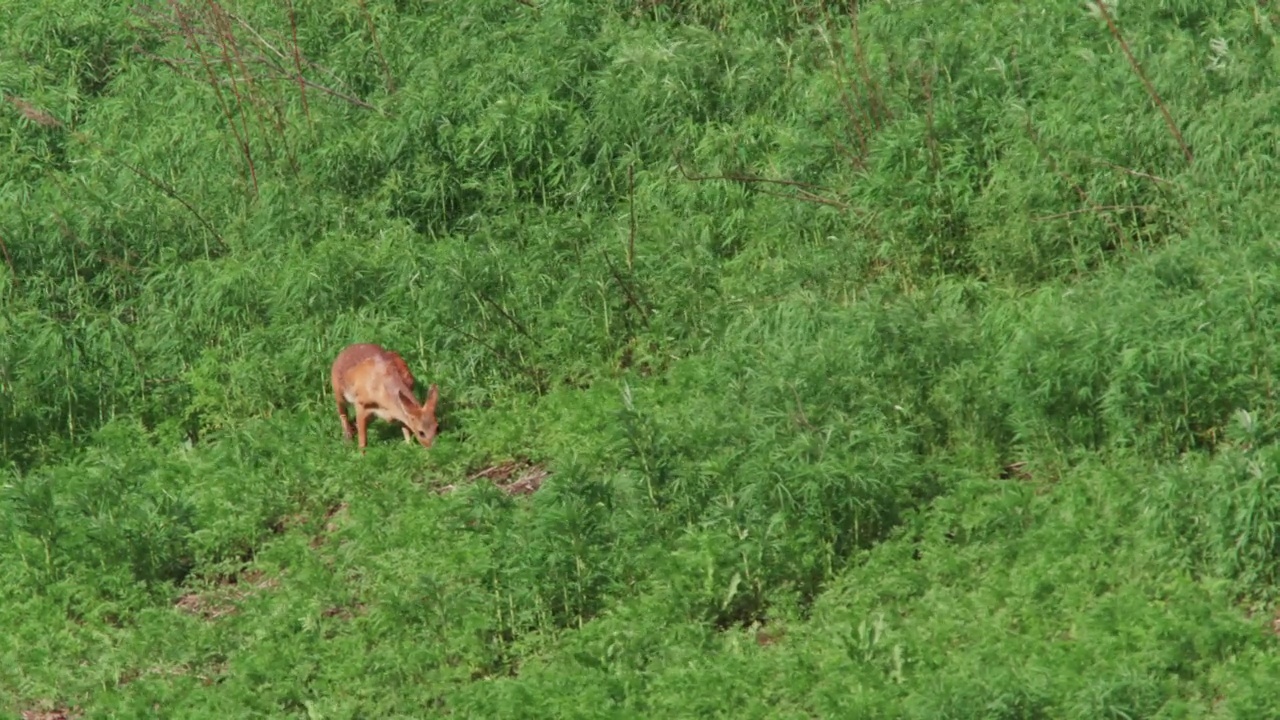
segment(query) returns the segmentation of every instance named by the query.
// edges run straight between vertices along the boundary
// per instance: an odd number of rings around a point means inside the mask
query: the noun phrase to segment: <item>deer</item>
[[[334,360],[331,370],[331,382],[345,441],[351,441],[353,432],[346,405],[355,405],[355,422],[360,452],[364,454],[367,443],[367,425],[374,415],[384,421],[400,423],[406,444],[411,443],[414,437],[425,448],[431,447],[438,431],[438,424],[435,413],[438,396],[437,384],[430,385],[425,402],[419,404],[413,392],[414,378],[402,357],[395,352],[372,343],[359,343],[346,346]]]

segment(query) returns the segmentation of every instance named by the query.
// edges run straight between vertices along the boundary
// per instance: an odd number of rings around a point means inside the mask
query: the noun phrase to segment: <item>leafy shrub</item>
[[[4,537],[0,700],[12,714],[82,705],[93,713],[121,714],[394,716],[412,713],[966,717],[1214,715],[1264,708],[1273,642],[1235,603],[1261,608],[1275,593],[1275,268],[1274,15],[1231,3],[910,5],[694,1],[261,4],[167,3],[126,11],[59,1],[0,10],[0,126],[10,161],[0,166],[0,532]],[[340,443],[325,375],[340,346],[375,341],[402,351],[421,384],[440,383],[445,432],[430,452],[406,446],[381,422],[366,455]],[[532,498],[511,498],[476,472],[517,456],[551,473]]]

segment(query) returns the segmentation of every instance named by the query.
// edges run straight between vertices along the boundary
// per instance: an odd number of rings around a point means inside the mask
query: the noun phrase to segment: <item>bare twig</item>
[[[262,63],[292,82],[296,82],[306,88],[310,88],[365,109],[382,112],[379,108],[357,97],[320,84],[305,77],[286,70],[272,59],[262,55],[255,55],[251,59]],[[181,71],[181,66],[196,64],[198,61],[176,58],[167,58],[150,53],[140,48],[134,47],[138,52],[169,67],[183,76],[194,81],[199,81],[196,77]],[[315,67],[304,58],[302,62]]]
[[[340,99],[362,108],[375,111],[382,112],[378,107],[357,97],[314,82],[307,78],[299,77],[299,82],[313,89],[336,98]]]
[[[139,54],[165,65],[181,76],[195,82],[199,82],[198,78],[184,71],[182,66],[193,64],[193,61],[164,57],[146,50],[139,45],[135,44],[132,49]]]
[[[267,147],[268,156],[273,154],[269,135],[266,130],[266,123],[260,110],[260,102],[254,102],[259,96],[254,91],[255,82],[243,59],[239,44],[229,25],[229,19],[216,0],[207,0],[209,12],[213,20],[215,32],[215,41],[220,50],[224,67],[230,80],[230,89],[235,98],[242,131],[244,135],[243,150],[247,159],[255,192],[259,191],[257,173],[248,140],[250,136],[249,127],[249,109],[254,110],[253,115],[258,121],[260,136]],[[238,69],[246,92],[241,92],[233,70]]]
[[[257,188],[256,172],[249,149],[247,137],[242,137],[236,126],[236,119],[223,93],[200,40],[200,33],[185,11],[176,0],[168,1],[183,35],[198,57],[207,77],[238,146],[240,151],[246,158],[255,189]]]
[[[117,161],[166,195],[183,205],[206,229],[221,244],[225,247],[227,243],[212,225],[194,206],[179,194],[173,187],[154,177],[143,170],[116,156]]]
[[[331,96],[348,102],[354,105],[370,110],[381,111],[377,107],[353,95],[347,94],[317,83],[299,75],[297,79],[300,84],[305,84],[305,86],[314,89]]]
[[[932,70],[922,71],[922,79],[923,91],[926,102],[926,143],[930,150],[931,166],[935,174],[941,171],[941,158],[934,125],[934,101],[933,86],[934,74]]]
[[[281,66],[265,56],[259,56],[260,60],[279,73],[296,81],[300,84],[363,108],[380,112],[379,108],[353,95],[317,83],[301,75],[294,76],[294,74],[287,71]],[[314,63],[308,63],[308,65],[315,67]]]
[[[256,30],[244,20],[232,13],[227,12],[228,16],[238,23],[256,39],[259,45],[269,50],[283,61],[288,60],[287,55],[275,47]],[[338,75],[328,68],[312,61],[300,53],[299,47],[295,44],[294,53],[301,63],[325,75],[338,84],[350,89]],[[277,63],[273,68],[284,75],[288,76]],[[309,82],[309,87],[318,88],[319,86]],[[337,97],[346,97],[340,92]],[[263,62],[270,62],[264,56]]]
[[[819,186],[794,180],[769,178],[746,174],[737,174],[707,175],[692,173],[686,170],[678,154],[675,158],[676,165],[686,180],[699,181],[720,180],[738,182],[746,184],[774,184],[800,188],[793,194],[781,193],[758,189],[763,193],[785,198],[828,205],[844,211],[849,209],[848,204],[834,199],[815,194],[802,188],[813,188],[827,190]]]
[[[879,129],[885,119],[889,118],[891,114],[881,95],[880,88],[870,71],[869,67],[861,40],[860,24],[859,20],[860,9],[858,0],[852,0],[849,4],[850,27],[849,31],[854,43],[854,54],[864,85],[868,90],[868,100],[869,112],[875,129]]]
[[[856,168],[864,167],[866,158],[870,151],[870,134],[881,127],[885,119],[892,116],[882,96],[880,87],[872,75],[861,39],[858,1],[853,0],[848,4],[849,32],[853,47],[853,57],[857,66],[857,79],[851,73],[844,56],[844,49],[836,39],[836,26],[826,1],[822,0],[819,5],[824,24],[824,37],[839,90],[839,101],[844,111],[850,129],[856,137],[858,149],[856,153],[842,143],[834,143]],[[861,88],[857,88],[856,79],[861,80]]]
[[[1089,158],[1090,161],[1107,166],[1113,169],[1123,172],[1132,176],[1150,180],[1157,183],[1166,184],[1170,184],[1171,181],[1158,176],[1119,165],[1097,158]]]
[[[460,327],[443,320],[442,324],[448,328],[463,335],[474,342],[488,350],[496,357],[506,362],[510,362],[510,358],[505,353],[501,352],[494,347],[477,336]]]
[[[813,188],[817,186],[799,181],[784,179],[765,178],[753,175],[736,173],[716,175],[706,175],[688,172],[684,167],[681,160],[677,158],[677,165],[686,179],[695,181],[716,180],[723,180],[747,183],[766,183],[805,188]]]
[[[636,217],[634,203],[634,164],[630,164],[628,168],[630,225],[629,230],[628,249],[627,262],[629,271],[634,269],[635,242],[636,232]]]
[[[65,124],[50,114],[17,97],[6,95],[4,99],[14,106],[26,117],[46,127],[54,127],[62,129],[75,139],[98,149],[168,196],[181,204],[195,217],[217,241],[225,247],[226,242],[208,220],[189,202],[179,194],[177,190],[138,167],[124,160],[115,152],[95,141],[90,137],[80,132],[66,128]]]
[[[1094,4],[1106,22],[1111,33],[1120,45],[1132,68],[1141,80],[1153,102],[1160,111],[1169,130],[1178,143],[1188,164],[1192,163],[1194,159],[1192,152],[1184,139],[1171,114],[1134,56],[1129,46],[1107,8],[1104,0],[1094,0]]]
[[[244,19],[233,13],[226,11],[227,16],[252,35],[259,45],[269,50],[283,60],[289,59],[288,55],[274,46]],[[296,18],[293,13],[291,0],[289,0],[291,24],[293,24],[293,36],[296,44]],[[305,61],[295,43],[293,57],[301,61]],[[299,66],[299,75],[301,71]]]
[[[300,53],[300,48],[297,43],[296,26],[296,17],[290,7],[293,38],[293,52],[288,54],[276,47],[244,19],[229,11],[224,10],[227,16],[233,20],[252,36],[259,46],[268,50],[275,55],[282,61],[294,60],[297,65],[297,74],[302,76],[301,63],[319,70],[339,82],[343,82],[333,72],[312,62]],[[269,62],[269,58],[261,57],[262,62]],[[281,70],[279,65],[273,65],[273,69]]]
[[[499,350],[489,343],[472,333],[447,321],[440,321],[443,326],[464,336],[490,352],[499,360],[507,364],[527,376],[538,389],[540,394],[546,391],[546,385],[543,379],[538,377],[536,369],[531,367],[521,359],[514,359],[506,353]]]
[[[293,57],[299,88],[301,103],[304,111],[304,115],[310,124],[312,119],[310,114],[306,91],[306,84],[303,80],[302,60],[298,41],[296,12],[292,0],[286,0],[292,36]],[[243,21],[233,16],[243,27],[248,25]]]
[[[1117,223],[1093,201],[1083,187],[1061,169],[1057,161],[1043,146],[1034,122],[1030,103],[1023,96],[1023,103],[1026,109],[1025,128],[1027,134],[1040,157],[1050,168],[1057,175],[1072,188],[1081,202],[1086,205],[1106,223],[1116,234],[1118,243],[1122,246],[1128,245],[1128,238],[1122,226]],[[1018,78],[1018,87],[1020,96],[1024,81],[1017,58],[1017,47],[1012,50],[1011,64]]]
[[[1033,217],[1032,220],[1037,221],[1044,221],[1064,218],[1088,212],[1101,213],[1105,213],[1121,211],[1134,211],[1139,210],[1148,212],[1158,209],[1152,205],[1117,205],[1097,206],[1095,205],[1087,208],[1082,208],[1064,212],[1047,215]]]
[[[346,83],[331,70],[312,61],[302,54],[296,40],[296,26],[293,30],[295,39],[290,52],[286,53],[265,37],[244,19],[225,8],[220,8],[221,13],[234,22],[250,35],[255,45],[277,57],[278,61],[264,54],[248,56],[251,61],[264,64],[280,78],[297,83],[304,94],[303,101],[305,110],[309,113],[309,103],[305,95],[305,88],[313,89],[366,109],[378,111],[377,107],[357,97],[349,91],[327,86],[306,78],[301,70],[302,66],[313,69],[331,79],[339,86],[346,88]],[[163,35],[167,33],[166,24],[175,22],[184,38],[194,33],[212,40],[215,34],[203,26],[185,21],[184,16],[178,15],[184,11],[170,0],[171,9],[178,19],[159,17],[157,12],[148,8],[137,8],[134,13],[144,19],[153,30]],[[191,64],[196,61],[173,58],[163,58],[139,49],[143,54],[167,65],[176,71],[179,65]],[[295,70],[287,70],[282,63],[295,65]],[[291,23],[296,23],[296,19],[291,19]]]
[[[358,0],[358,5],[360,10],[366,21],[371,38],[373,44],[383,70],[388,94],[395,92],[395,83],[388,64],[381,47],[377,34],[375,25],[371,15],[368,10],[365,0]]]
[[[0,252],[3,252],[3,256],[12,276],[14,289],[20,289],[20,285],[17,272],[11,256],[3,239],[3,237],[0,237]]]
[[[800,190],[793,194],[782,193],[761,188],[757,188],[757,192],[786,199],[822,204],[837,208],[842,211],[846,211],[850,208],[847,204]]]
[[[538,346],[542,346],[537,337],[532,334],[514,317],[501,305],[492,299],[486,294],[476,292],[476,295],[480,300],[488,304],[496,310],[522,335],[532,341]]]
[[[612,276],[622,290],[629,305],[634,308],[639,315],[643,325],[648,329],[649,325],[647,318],[647,313],[640,303],[627,282],[622,277],[615,266],[612,262],[607,252],[600,251]]]
[[[807,416],[804,410],[802,401],[794,384],[788,384],[791,390],[796,403],[797,416],[793,418],[798,424],[807,429],[814,429]]]

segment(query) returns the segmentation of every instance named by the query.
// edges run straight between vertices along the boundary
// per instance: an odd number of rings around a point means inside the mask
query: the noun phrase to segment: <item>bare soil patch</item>
[[[207,590],[186,593],[176,601],[175,606],[179,609],[211,621],[232,614],[238,610],[238,603],[260,591],[278,586],[279,580],[273,577],[266,577],[264,571],[253,569],[242,573],[230,575],[220,579],[215,586]]]
[[[29,709],[20,711],[20,717],[24,720],[78,720],[83,714],[79,708],[52,708],[48,709]]]
[[[468,474],[465,481],[472,482],[483,479],[492,482],[495,486],[513,496],[529,495],[539,490],[550,473],[544,467],[525,458],[517,458],[490,465]],[[457,484],[449,484],[436,489],[437,492],[443,494],[457,489]]]

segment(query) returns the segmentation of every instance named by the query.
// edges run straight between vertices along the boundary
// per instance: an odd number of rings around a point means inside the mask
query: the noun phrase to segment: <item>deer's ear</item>
[[[416,400],[404,390],[402,389],[397,392],[397,399],[400,405],[401,410],[407,414],[410,414],[410,409],[417,405]]]
[[[430,412],[434,412],[438,399],[438,387],[436,384],[432,384],[429,389],[427,397],[424,405]]]

